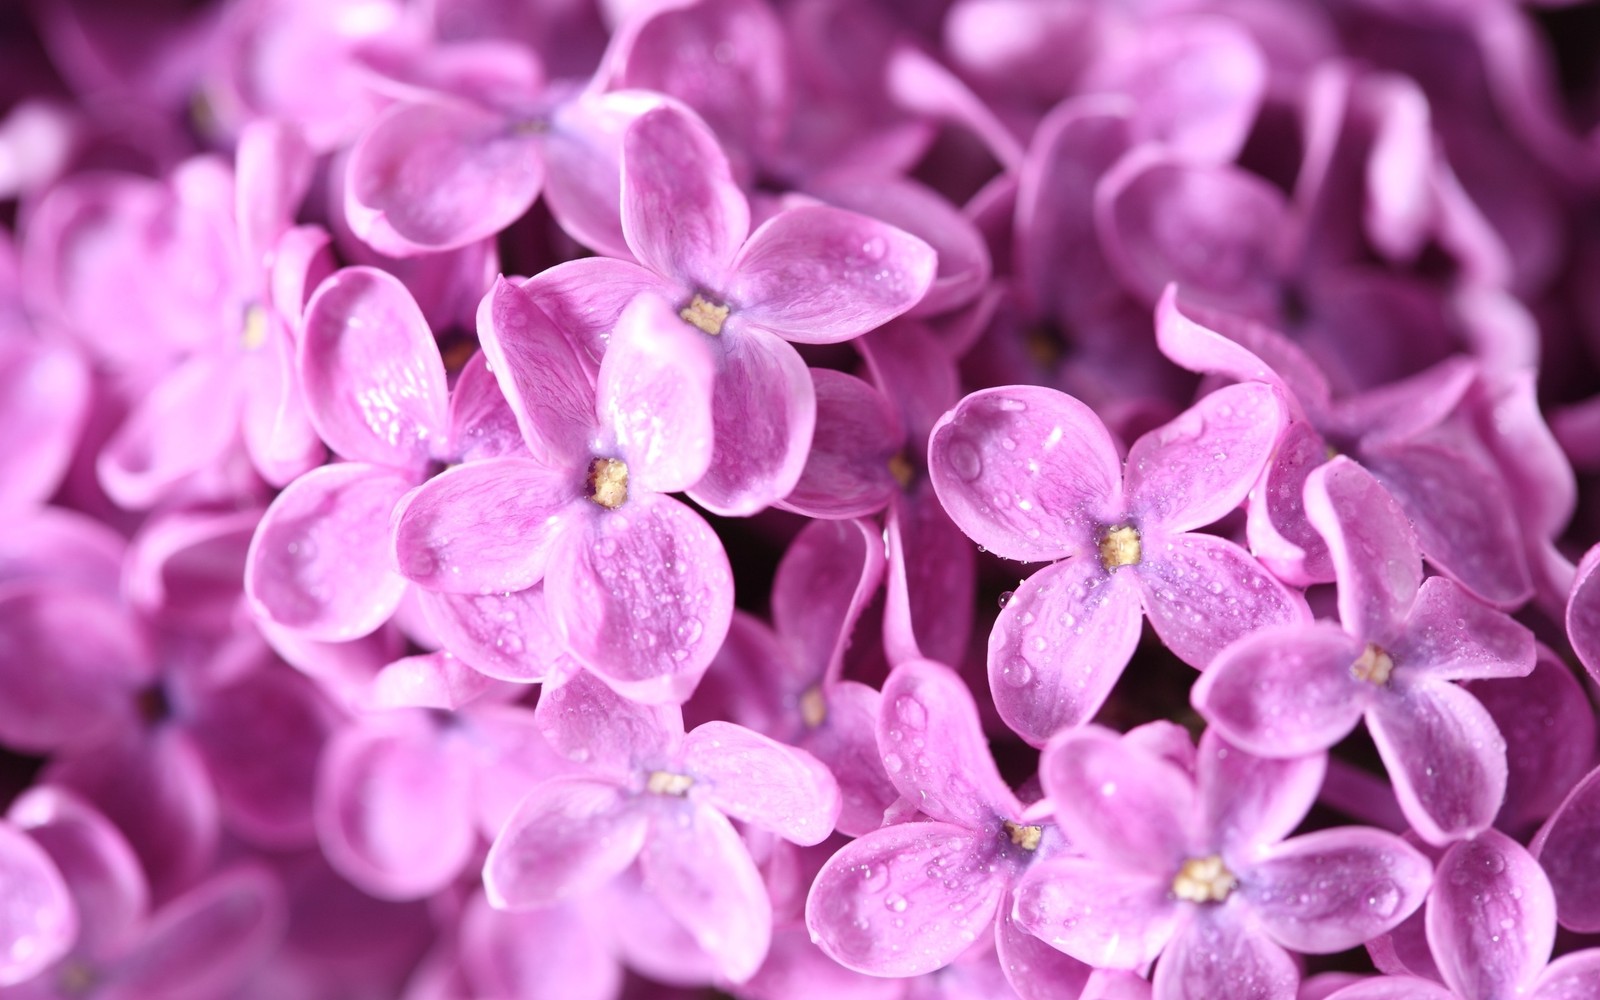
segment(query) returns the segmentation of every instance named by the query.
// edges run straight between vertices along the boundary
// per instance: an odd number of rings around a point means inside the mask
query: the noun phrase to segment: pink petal
[[[1198,1000],[1237,995],[1238,985],[1248,983],[1252,1000],[1293,1000],[1300,976],[1292,956],[1257,930],[1238,905],[1197,909],[1171,940],[1157,965],[1153,979],[1154,1000]]]
[[[803,472],[815,424],[815,395],[806,365],[793,347],[773,334],[756,328],[744,328],[722,334],[720,366],[714,385],[713,412],[715,445],[710,469],[689,494],[711,512],[727,516],[748,516],[791,493]]]
[[[429,708],[455,711],[482,698],[494,698],[504,692],[507,687],[464,663],[449,652],[440,651],[428,654],[404,657],[385,666],[373,680],[363,707],[371,711],[411,708]]]
[[[4,884],[7,902],[0,924],[0,986],[9,986],[29,980],[56,962],[72,948],[78,936],[78,914],[76,904],[54,862],[40,846],[9,823],[0,823],[0,884]]]
[[[213,357],[200,356],[176,368],[137,404],[114,436],[105,445],[95,465],[102,487],[120,506],[136,509],[147,508],[162,499],[185,479],[221,465],[228,450],[238,443],[241,390],[238,373],[219,364]]]
[[[1566,954],[1551,962],[1537,980],[1537,985],[1532,994],[1533,1000],[1586,1000],[1593,995],[1595,982],[1600,978],[1600,948],[1590,948]]]
[[[245,574],[245,589],[255,613],[315,640],[348,640],[371,633],[394,613],[408,583],[391,569],[388,522],[391,510],[413,483],[386,468],[356,463],[324,466],[295,481],[270,505],[251,543]]]
[[[460,373],[450,395],[450,434],[453,457],[462,462],[525,454],[525,447],[515,415],[501,390],[495,375],[489,370],[485,353],[478,351],[473,353]]]
[[[1258,758],[1230,744],[1211,729],[1201,735],[1196,755],[1196,781],[1201,800],[1201,815],[1209,845],[1231,858],[1246,858],[1280,841],[1300,824],[1316,802],[1327,770],[1327,756],[1317,753],[1284,759]]]
[[[1427,936],[1445,982],[1462,998],[1484,998],[1521,995],[1527,990],[1550,957],[1555,935],[1555,902],[1548,879],[1532,856],[1508,837],[1492,829],[1453,846],[1438,863],[1434,888],[1426,907]]]
[[[1156,309],[1156,335],[1161,351],[1169,360],[1193,372],[1222,375],[1240,382],[1261,381],[1279,388],[1297,416],[1321,414],[1329,404],[1330,389],[1320,368],[1299,346],[1266,325],[1224,310],[1208,309],[1180,299],[1178,284],[1171,284],[1164,291]]]
[[[527,589],[499,594],[463,595],[419,591],[417,595],[427,622],[433,627],[442,645],[478,674],[514,683],[544,681],[571,663],[549,620],[542,582]]]
[[[600,254],[625,260],[631,256],[620,219],[622,143],[627,128],[640,113],[661,103],[661,95],[637,91],[597,93],[589,89],[572,100],[559,103],[549,114],[547,131],[543,137],[543,155],[547,171],[545,202],[556,222],[571,238]]]
[[[283,935],[288,916],[281,886],[264,868],[244,865],[218,874],[164,907],[151,922],[137,950],[121,962],[112,973],[117,991],[129,996],[159,996],[176,1000],[194,1000],[226,994],[243,985]]]
[[[874,595],[883,576],[884,562],[882,535],[869,521],[832,522],[814,521],[797,534],[779,564],[772,583],[771,605],[774,627],[793,655],[797,666],[806,677],[837,679],[858,618]]]
[[[241,430],[246,451],[257,471],[271,484],[280,488],[326,460],[327,450],[310,421],[302,387],[295,369],[295,342],[283,316],[269,312],[267,342],[245,357],[241,366],[242,393]]]
[[[1073,397],[1043,387],[1009,386],[972,393],[941,419],[929,441],[929,473],[939,498],[957,525],[982,546],[1004,558],[1036,562],[1091,551],[1096,533],[1122,513],[1121,464],[1108,432],[1091,410]]]
[[[1153,535],[1144,539],[1144,561],[1133,568],[1152,628],[1175,655],[1198,669],[1204,669],[1221,650],[1244,635],[1269,626],[1309,622],[1310,614],[1302,597],[1276,580],[1240,547],[1215,536],[1185,532],[1165,539]]]
[[[559,685],[546,684],[535,710],[537,726],[553,751],[558,755],[624,782],[640,769],[660,766],[663,761],[676,755],[683,736],[682,712],[675,706],[650,706],[623,698],[595,676],[581,670]]]
[[[512,331],[525,325],[532,329],[550,323],[565,334],[591,378],[597,372],[611,333],[627,305],[641,293],[652,292],[671,300],[686,293],[684,288],[629,260],[590,256],[557,264],[520,283],[508,282],[509,291],[496,290],[497,302],[493,316],[505,316],[504,330]],[[514,408],[521,406],[519,394],[532,406],[540,404],[539,368],[553,363],[564,372],[572,363],[563,357],[541,362],[537,353],[521,366],[529,370],[514,383],[504,376],[505,366],[490,355],[491,362]],[[480,311],[478,333],[487,353],[490,340],[504,340],[502,351],[516,357],[518,332],[503,338]],[[514,390],[526,378],[527,389]],[[508,294],[521,289],[521,299]]]
[[[576,505],[584,503],[582,476],[523,458],[500,458],[457,466],[431,479],[395,505],[393,516],[393,549],[398,568],[405,577],[432,590],[463,594],[505,593],[523,590],[541,581],[551,548],[563,532],[576,529]]]
[[[838,519],[867,516],[883,509],[898,488],[889,464],[905,440],[897,414],[883,395],[862,379],[829,369],[810,369],[818,409],[811,450],[795,488],[778,505],[813,518]]]
[[[1502,802],[1508,773],[1505,742],[1485,708],[1466,691],[1449,682],[1427,681],[1399,688],[1392,696],[1374,698],[1367,717],[1368,728],[1387,769],[1403,811],[1422,839],[1438,846],[1479,832],[1491,823]]]
[[[684,738],[682,764],[694,777],[700,798],[731,817],[804,846],[819,843],[832,832],[839,813],[840,793],[832,774],[808,753],[779,743],[732,723],[712,721],[697,727]]]
[[[899,796],[884,770],[876,738],[876,724],[881,704],[880,692],[856,681],[841,681],[826,688],[826,721],[801,739],[801,745],[829,767],[835,776],[840,790],[841,808],[836,825],[839,832],[849,836],[860,836],[883,825],[886,812]]]
[[[1334,581],[1336,575],[1325,540],[1306,518],[1304,507],[1304,484],[1311,471],[1327,461],[1327,443],[1309,423],[1296,421],[1291,423],[1280,440],[1277,451],[1252,496],[1247,513],[1247,533],[1251,550],[1258,560],[1286,583],[1301,586]]]
[[[932,248],[916,237],[877,219],[825,205],[802,205],[779,213],[754,232],[734,262],[730,294],[741,322],[768,329],[789,340],[807,343],[832,343],[856,337],[907,311],[921,300],[933,283],[938,260]]]
[[[352,230],[382,253],[401,257],[462,247],[500,232],[526,212],[540,192],[545,172],[537,136],[501,116],[466,104],[398,104],[376,119],[350,152],[344,205]]]
[[[1563,927],[1585,933],[1600,931],[1600,770],[1594,770],[1574,787],[1530,844],[1530,850],[1550,879],[1557,907],[1557,917]]]
[[[1457,995],[1432,981],[1409,976],[1380,976],[1363,980],[1328,995],[1324,1000],[1457,1000]]]
[[[1269,756],[1294,756],[1329,749],[1356,726],[1367,703],[1361,684],[1350,673],[1365,646],[1331,622],[1266,628],[1246,636],[1224,649],[1206,668],[1190,693],[1195,709],[1227,739],[1254,754]]]
[[[513,913],[492,909],[480,894],[469,901],[461,917],[460,962],[477,995],[527,998],[531,1000],[612,1000],[621,994],[623,970],[604,938],[603,929],[579,906],[558,906]]]
[[[487,363],[492,368],[534,457],[552,467],[570,467],[587,458],[596,427],[595,394],[591,379],[566,328],[557,324],[542,306],[547,300],[530,285],[516,286],[501,277],[481,303],[477,315],[477,329]]]
[[[706,337],[678,318],[674,309],[654,295],[640,295],[624,310],[610,340],[599,370],[598,409],[600,424],[627,463],[629,479],[648,490],[665,493],[692,488],[710,466],[713,447],[712,402],[716,363]]]
[[[12,509],[45,502],[61,482],[89,410],[91,386],[88,365],[77,353],[65,347],[35,343],[31,339],[0,337],[0,442],[0,454],[4,454],[0,490],[0,509]]]
[[[735,255],[749,232],[749,209],[743,193],[730,177],[728,162],[711,131],[682,106],[669,105],[648,110],[630,125],[623,139],[622,225],[629,247],[647,268],[703,291],[720,293]]]
[[[340,873],[370,894],[387,899],[417,899],[439,890],[459,874],[478,843],[473,817],[471,762],[446,750],[433,723],[421,713],[403,712],[369,719],[363,726],[349,728],[331,741],[322,760],[316,788],[316,819],[320,842],[329,861]]]
[[[1087,982],[1094,972],[1091,967],[1057,950],[1023,929],[1015,919],[1015,895],[1009,894],[1001,900],[996,917],[995,960],[1021,1000],[1078,1000],[1084,996],[1104,998],[1098,993],[1086,993]]]
[[[894,668],[884,685],[876,735],[887,773],[900,794],[932,819],[976,830],[995,828],[998,820],[1019,819],[1022,807],[998,773],[985,738],[975,702],[963,681],[952,669],[930,661],[908,661]]]
[[[877,976],[912,976],[944,967],[969,947],[988,928],[1004,890],[1004,880],[991,870],[992,836],[944,823],[914,822],[879,829],[849,844],[823,866],[811,889],[806,908],[806,925],[823,951],[846,968]]]
[[[971,632],[976,581],[976,552],[946,513],[926,480],[902,501],[892,504],[885,528],[889,562],[883,626],[885,648],[892,664],[917,657],[947,662],[960,662],[965,656]]]
[[[1517,621],[1477,600],[1447,578],[1433,577],[1424,582],[1406,624],[1405,635],[1389,648],[1397,663],[1410,665],[1434,678],[1453,680],[1526,676],[1533,669],[1536,654],[1533,634]]]
[[[1574,652],[1593,678],[1600,678],[1600,586],[1600,576],[1594,572],[1600,565],[1600,545],[1586,552],[1578,566],[1569,597],[1565,615],[1565,627]]]
[[[1318,831],[1258,851],[1240,874],[1240,892],[1250,904],[1269,936],[1284,946],[1304,953],[1327,954],[1351,948],[1392,929],[1422,904],[1433,879],[1430,860],[1397,836],[1362,826]]]
[[[365,267],[342,269],[321,284],[307,306],[297,360],[312,423],[328,445],[345,458],[408,470],[423,468],[432,453],[445,446],[448,425],[445,370],[426,320],[404,285],[388,273]]]
[[[1217,390],[1167,424],[1140,437],[1129,449],[1125,490],[1127,508],[1141,528],[1158,526],[1165,531],[1185,531],[1212,523],[1239,506],[1260,477],[1287,422],[1287,409],[1280,393],[1263,383],[1246,383]]]
[[[1418,594],[1422,576],[1420,553],[1412,526],[1394,498],[1361,465],[1341,456],[1311,472],[1305,483],[1306,517],[1324,537],[1338,577],[1340,616],[1345,628],[1356,638],[1385,644],[1395,639]]]
[[[236,157],[235,213],[244,265],[252,268],[266,263],[279,240],[291,227],[301,201],[310,185],[315,164],[313,154],[297,129],[278,121],[263,118],[248,125],[240,132]]]
[[[1094,555],[1073,557],[1048,566],[1021,583],[1001,611],[989,638],[988,668],[991,694],[1002,720],[1027,741],[1040,746],[1058,731],[1089,721],[1101,707],[1133,653],[1142,628],[1138,586],[1131,573],[1106,573]]]
[[[1096,726],[1067,731],[1054,739],[1041,757],[1039,779],[1063,829],[1069,831],[1074,847],[1092,859],[1128,872],[1169,879],[1190,848],[1190,822],[1195,793],[1191,778],[1168,761],[1123,742],[1113,733]]]
[[[494,841],[484,865],[484,885],[491,904],[500,909],[525,909],[549,905],[597,888],[629,866],[644,845],[649,824],[643,811],[631,807],[620,788],[580,778],[558,778],[542,784],[530,794]]]
[[[1102,861],[1070,857],[1052,859],[1032,866],[1017,885],[1015,911],[1017,923],[1044,942],[1096,968],[1140,969],[1159,955],[1178,926],[1181,905],[1170,894],[1169,880],[1153,874],[1107,867]]]

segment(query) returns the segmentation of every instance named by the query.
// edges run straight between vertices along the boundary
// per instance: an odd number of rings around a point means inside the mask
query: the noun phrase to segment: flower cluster
[[[0,1000],[364,1000],[736,998],[740,1000],[1600,1000],[1600,139],[1595,0],[141,0],[53,0],[0,7],[0,995]]]

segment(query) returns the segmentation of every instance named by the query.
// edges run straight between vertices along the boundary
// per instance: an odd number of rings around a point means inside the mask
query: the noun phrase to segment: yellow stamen
[[[1225,866],[1218,855],[1202,858],[1191,858],[1185,861],[1173,881],[1171,891],[1178,899],[1199,903],[1225,901],[1237,884],[1237,879]]]
[[[686,775],[663,771],[653,771],[649,776],[647,782],[647,790],[654,794],[684,797],[693,783],[693,779]]]
[[[594,502],[609,509],[615,509],[621,506],[627,499],[628,474],[626,464],[616,459],[604,458],[597,458],[591,464],[588,477],[588,498]]]
[[[902,451],[901,453],[897,453],[888,460],[887,466],[891,475],[903,490],[909,488],[915,475],[915,469],[910,460]]]
[[[1021,825],[1008,820],[1003,822],[1003,827],[1008,834],[1012,843],[1026,851],[1032,852],[1038,848],[1042,838],[1042,827],[1035,825]]]
[[[827,714],[827,706],[826,701],[819,687],[814,686],[801,695],[799,702],[800,712],[803,720],[808,727],[815,728],[821,725],[825,721]]]
[[[265,344],[268,334],[268,319],[265,309],[258,304],[253,303],[246,308],[244,313],[241,336],[241,344],[245,351],[255,351]]]
[[[687,306],[679,311],[680,318],[710,335],[720,335],[725,321],[730,311],[730,306],[717,304],[696,293]]]
[[[1125,566],[1140,564],[1142,557],[1142,549],[1139,531],[1130,525],[1121,525],[1108,530],[1099,543],[1099,554],[1103,567],[1109,571]]]
[[[1351,668],[1351,674],[1355,679],[1381,686],[1388,683],[1394,667],[1393,659],[1387,652],[1374,644],[1368,644]]]

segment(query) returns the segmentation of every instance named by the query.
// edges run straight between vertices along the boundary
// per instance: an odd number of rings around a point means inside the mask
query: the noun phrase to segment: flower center
[[[100,981],[94,969],[81,959],[70,959],[60,967],[58,982],[62,992],[68,996],[76,997],[87,996]]]
[[[627,500],[628,474],[626,465],[621,461],[609,458],[597,458],[591,464],[587,480],[589,500],[609,509],[617,509]]]
[[[696,293],[687,306],[680,310],[679,315],[684,321],[710,335],[720,335],[725,321],[730,311],[729,306],[713,302]]]
[[[260,304],[252,303],[246,307],[244,311],[240,341],[242,348],[247,351],[255,351],[265,344],[268,334],[268,321],[266,311]]]
[[[1237,885],[1237,878],[1225,867],[1219,855],[1212,855],[1204,858],[1190,858],[1184,862],[1172,883],[1172,894],[1179,899],[1197,903],[1223,902]]]
[[[813,686],[803,693],[799,700],[800,713],[805,724],[810,728],[815,728],[819,726],[825,721],[827,714],[827,704],[819,686]]]
[[[1042,827],[1035,825],[1022,825],[1008,820],[1003,822],[1003,827],[1009,836],[1012,844],[1030,852],[1035,851],[1041,842],[1042,834]]]
[[[690,776],[665,771],[652,771],[647,780],[647,790],[654,794],[684,797],[694,781]]]
[[[1351,667],[1351,674],[1356,680],[1369,682],[1379,687],[1387,684],[1394,668],[1393,659],[1386,651],[1374,644],[1369,643]]]
[[[1142,549],[1139,531],[1131,525],[1121,525],[1109,529],[1101,538],[1098,548],[1100,559],[1104,568],[1109,571],[1125,566],[1140,564],[1142,557]]]
[[[888,470],[901,489],[909,489],[915,476],[915,469],[911,461],[904,452],[898,452],[889,459],[887,463]]]

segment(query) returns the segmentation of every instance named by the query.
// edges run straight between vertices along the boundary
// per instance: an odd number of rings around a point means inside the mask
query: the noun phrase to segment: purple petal
[[[806,676],[835,678],[858,617],[875,592],[883,574],[883,546],[878,532],[868,522],[818,522],[810,524],[795,537],[779,564],[773,580],[771,600],[774,628],[793,654],[796,664]]]
[[[731,569],[719,538],[698,514],[669,496],[648,494],[630,499],[620,509],[590,518],[582,530],[572,530],[552,551],[545,593],[550,616],[569,651],[628,697],[646,701],[680,704],[686,700],[723,641],[731,619],[733,596]]]
[[[1533,669],[1536,653],[1533,633],[1510,617],[1471,597],[1466,591],[1446,578],[1434,577],[1425,581],[1407,620],[1404,635],[1389,648],[1397,662],[1436,678],[1453,680],[1516,677],[1526,676]]]
[[[213,358],[202,356],[177,367],[141,400],[99,455],[95,467],[106,493],[124,507],[139,509],[149,507],[172,491],[181,481],[222,464],[229,449],[236,446],[241,387],[237,371],[220,366]]]
[[[213,877],[164,907],[153,919],[136,951],[118,964],[113,973],[117,991],[130,996],[157,996],[188,1000],[228,994],[243,984],[281,938],[288,917],[283,891],[276,879],[263,868],[253,866],[233,868]]]
[[[1391,696],[1374,698],[1367,717],[1369,730],[1387,769],[1404,814],[1423,839],[1438,846],[1475,833],[1490,825],[1502,802],[1508,773],[1505,742],[1485,708],[1466,691],[1449,682],[1429,681],[1399,688]]]
[[[655,296],[641,295],[624,310],[612,335],[599,371],[598,412],[601,426],[608,432],[628,466],[630,480],[654,492],[674,492],[690,488],[706,473],[713,451],[712,400],[716,365],[706,337],[679,319],[672,308]]]
[[[1201,813],[1210,845],[1231,857],[1246,858],[1279,841],[1296,828],[1310,811],[1322,786],[1327,764],[1326,755],[1319,753],[1284,759],[1259,758],[1229,744],[1213,730],[1202,734],[1196,756],[1196,782],[1201,798]]]
[[[523,437],[536,458],[553,467],[572,466],[588,457],[590,442],[596,428],[596,397],[592,382],[565,327],[558,325],[542,307],[547,300],[530,285],[518,286],[500,278],[479,306],[476,325],[486,362],[492,368],[522,432]]]
[[[431,590],[462,594],[508,593],[525,589],[541,581],[552,546],[564,531],[575,530],[578,516],[572,508],[584,502],[582,476],[526,459],[503,458],[465,464],[445,471],[406,496],[395,506],[393,516],[393,548],[396,565],[405,577]]]
[[[1281,579],[1293,585],[1332,582],[1336,576],[1325,540],[1306,518],[1304,507],[1304,483],[1312,471],[1327,461],[1327,443],[1308,422],[1294,421],[1286,430],[1249,506],[1247,514],[1247,532],[1252,553]]]
[[[316,791],[316,817],[320,843],[331,865],[369,894],[388,899],[420,898],[441,889],[463,869],[478,841],[473,819],[472,774],[468,760],[446,750],[433,723],[420,713],[404,712],[377,718],[348,729],[330,742],[321,764]]]
[[[1248,984],[1252,1000],[1293,1000],[1300,977],[1292,956],[1260,932],[1239,906],[1198,908],[1172,939],[1157,965],[1153,979],[1154,1000],[1199,1000],[1238,995],[1239,984]]]
[[[1277,757],[1305,754],[1330,748],[1357,725],[1368,700],[1350,670],[1364,650],[1363,644],[1329,621],[1312,624],[1271,627],[1252,633],[1225,648],[1206,668],[1190,693],[1195,709],[1229,740],[1254,754]]]
[[[826,720],[802,739],[801,745],[829,767],[835,776],[840,790],[841,809],[835,828],[849,836],[860,836],[883,825],[885,813],[899,796],[885,773],[876,740],[876,724],[882,700],[878,691],[854,681],[842,681],[825,688]]]
[[[815,424],[815,392],[805,364],[793,347],[773,334],[754,327],[727,331],[720,339],[722,354],[714,387],[713,412],[715,445],[710,469],[689,494],[710,511],[726,516],[744,516],[755,513],[792,492],[804,468]]]
[[[1590,948],[1581,951],[1568,953],[1550,963],[1539,977],[1532,995],[1533,1000],[1588,1000],[1594,996],[1594,984],[1600,980],[1600,948]]]
[[[991,694],[1002,720],[1027,741],[1039,746],[1060,730],[1087,722],[1099,710],[1131,657],[1143,625],[1137,585],[1130,573],[1106,573],[1095,556],[1077,556],[1049,565],[1021,583],[1002,609],[989,638],[988,669]]]
[[[1239,506],[1259,478],[1287,422],[1287,410],[1280,392],[1262,383],[1244,383],[1216,391],[1167,424],[1140,437],[1130,449],[1127,461],[1126,505],[1141,528],[1158,526],[1165,531],[1185,531],[1212,523]]]
[[[597,888],[629,866],[644,845],[649,824],[643,811],[631,807],[621,789],[581,778],[558,778],[540,785],[528,796],[492,844],[484,865],[484,885],[491,904],[500,909],[524,909],[549,905]]]
[[[1328,406],[1330,389],[1320,368],[1299,346],[1271,328],[1237,314],[1197,306],[1180,300],[1178,285],[1167,285],[1156,308],[1156,337],[1162,353],[1179,366],[1198,373],[1222,375],[1240,382],[1260,381],[1280,388],[1293,410],[1306,414],[1321,414]]]
[[[1555,936],[1555,902],[1548,879],[1528,851],[1493,829],[1453,846],[1438,863],[1434,888],[1426,907],[1427,935],[1444,980],[1461,998],[1484,998],[1522,995],[1549,959]]]
[[[804,205],[780,212],[754,232],[732,265],[735,273],[729,291],[741,322],[768,329],[789,340],[807,343],[832,343],[856,337],[900,315],[920,301],[933,282],[937,261],[933,249],[916,237],[877,219],[825,205]]]
[[[648,110],[630,125],[623,140],[622,199],[622,230],[637,259],[655,272],[707,292],[721,293],[735,255],[749,232],[749,209],[743,193],[731,178],[728,162],[710,129],[680,106],[670,105]]]
[[[478,460],[524,454],[525,446],[516,419],[482,351],[473,352],[459,375],[450,395],[450,437],[453,456],[462,463]]]
[[[1007,386],[969,394],[934,427],[929,444],[929,472],[939,498],[955,522],[971,538],[1003,558],[1038,562],[1091,551],[1096,533],[1122,513],[1121,464],[1108,432],[1089,408],[1071,396],[1043,387]]]
[[[539,730],[557,754],[623,781],[641,768],[659,766],[661,761],[675,755],[683,735],[682,713],[674,706],[648,706],[624,699],[599,679],[582,670],[561,684],[547,684],[534,711]]]
[[[841,519],[866,516],[882,510],[899,488],[890,464],[906,439],[897,414],[883,394],[861,379],[829,369],[811,369],[817,410],[811,450],[797,484],[778,506],[815,518]]]
[[[1267,933],[1283,946],[1305,953],[1326,954],[1354,947],[1396,926],[1421,904],[1433,879],[1430,860],[1395,835],[1363,827],[1318,831],[1257,852],[1240,875],[1240,893],[1249,902]]]
[[[1600,565],[1600,545],[1588,551],[1579,563],[1571,589],[1565,616],[1565,627],[1574,652],[1580,661],[1594,678],[1600,679],[1600,586],[1600,577],[1594,572]]]
[[[379,252],[401,257],[458,248],[497,234],[526,212],[540,191],[545,175],[537,134],[519,128],[502,116],[464,104],[398,104],[377,119],[350,151],[344,207],[352,229]]]
[[[819,843],[832,832],[839,813],[839,789],[831,773],[808,753],[779,743],[732,723],[713,721],[697,727],[683,739],[682,764],[694,777],[702,801],[707,802],[731,817],[804,846]]]
[[[65,347],[35,343],[31,339],[0,337],[0,436],[0,454],[4,454],[0,490],[0,509],[14,509],[46,501],[57,487],[67,468],[89,409],[91,388],[88,366],[77,353]]]
[[[544,200],[555,220],[570,237],[601,254],[626,260],[630,255],[620,219],[622,142],[628,126],[645,109],[660,104],[660,95],[637,92],[596,93],[589,89],[575,99],[561,102],[551,111],[543,141],[543,155],[548,173]]]
[[[1600,770],[1594,770],[1573,788],[1531,843],[1530,850],[1550,879],[1561,925],[1577,932],[1592,933],[1600,929]]]
[[[391,569],[388,522],[394,506],[414,483],[388,469],[359,463],[326,465],[294,481],[269,507],[251,543],[245,574],[246,591],[255,613],[313,639],[346,640],[369,634],[391,616],[408,583]]]
[[[284,233],[290,229],[299,206],[312,180],[314,156],[297,129],[277,121],[262,119],[247,126],[240,132],[236,157],[235,213],[244,263],[250,266],[265,262]]]
[[[1417,596],[1422,579],[1421,556],[1412,527],[1396,500],[1363,467],[1342,456],[1313,471],[1306,480],[1305,515],[1325,539],[1338,577],[1340,618],[1345,628],[1355,637],[1369,642],[1388,643],[1396,637]]]
[[[446,379],[442,361],[423,314],[398,278],[372,268],[358,267],[340,270],[321,284],[306,307],[298,364],[313,425],[330,447],[344,457],[402,469],[420,469],[437,450],[445,447],[448,427]]]
[[[980,722],[976,704],[961,678],[949,668],[931,661],[909,661],[894,668],[884,685],[876,735],[885,768],[893,785],[926,816],[973,830],[993,828],[998,820],[1019,819],[1022,808],[997,771]]]
[[[558,263],[521,283],[507,282],[510,292],[521,290],[521,301],[497,287],[496,296],[507,300],[494,306],[495,316],[506,315],[505,330],[512,331],[526,324],[552,325],[565,334],[591,379],[597,373],[611,333],[627,305],[639,295],[650,291],[671,300],[685,290],[630,260],[590,257]],[[516,397],[525,396],[529,407],[541,404],[539,382],[535,381],[518,394],[502,373],[505,366],[489,357],[514,408],[522,405]],[[479,311],[479,336],[487,351],[491,339],[505,340],[502,350],[516,354],[518,333],[503,338]],[[542,361],[536,355],[525,363],[529,377],[538,379],[538,368],[553,363],[563,371],[572,363],[563,357]],[[587,421],[590,415],[578,414]]]
[[[1004,880],[989,868],[993,837],[944,823],[917,822],[882,828],[850,843],[825,864],[813,884],[806,906],[806,925],[824,952],[847,968],[877,976],[912,976],[943,967],[967,949],[988,927],[1004,890]]]
[[[1104,1000],[1100,993],[1086,993],[1086,985],[1094,971],[1091,967],[1064,954],[1023,929],[1015,918],[1015,896],[1010,894],[1002,899],[996,916],[995,961],[1001,966],[1006,978],[1021,1000],[1075,1000],[1087,996]]]
[[[1381,976],[1369,978],[1331,993],[1323,1000],[1457,1000],[1457,995],[1434,982],[1410,976]]]
[[[1096,968],[1140,969],[1159,955],[1178,926],[1181,904],[1170,895],[1170,880],[1154,874],[1107,867],[1102,861],[1071,857],[1052,859],[1032,866],[1016,886],[1015,918],[1021,926],[1044,942]]]
[[[1269,626],[1309,622],[1310,615],[1302,597],[1279,582],[1237,545],[1212,535],[1184,533],[1165,539],[1153,535],[1144,540],[1144,561],[1133,568],[1150,622],[1159,637],[1178,657],[1198,669],[1204,669],[1221,650],[1244,635]]]
[[[515,683],[546,680],[571,664],[550,623],[542,583],[526,589],[507,593],[480,595],[458,595],[419,591],[417,595],[426,621],[431,625],[443,646],[481,675]]]
[[[885,528],[889,562],[883,626],[885,648],[892,664],[917,657],[947,662],[960,662],[965,656],[972,627],[976,572],[976,552],[945,511],[931,487],[925,482],[902,500],[891,505]]]
[[[581,1000],[613,1000],[621,994],[623,970],[605,939],[604,929],[581,907],[557,906],[514,913],[495,910],[479,895],[470,900],[461,916],[460,963],[474,989],[474,995]]]
[[[1169,879],[1189,850],[1191,816],[1195,793],[1191,778],[1168,761],[1125,743],[1110,731],[1092,726],[1066,732],[1052,740],[1040,760],[1039,780],[1061,826],[1077,849],[1089,858],[1128,872]]]
[[[0,924],[0,986],[9,986],[29,980],[62,958],[73,947],[78,935],[78,914],[76,904],[54,862],[40,846],[9,823],[0,823],[0,884],[4,884],[7,902]]]
[[[486,696],[493,699],[506,690],[505,685],[469,666],[449,652],[439,651],[428,654],[404,657],[385,666],[373,680],[363,707],[373,711],[410,708],[427,708],[455,711]]]

